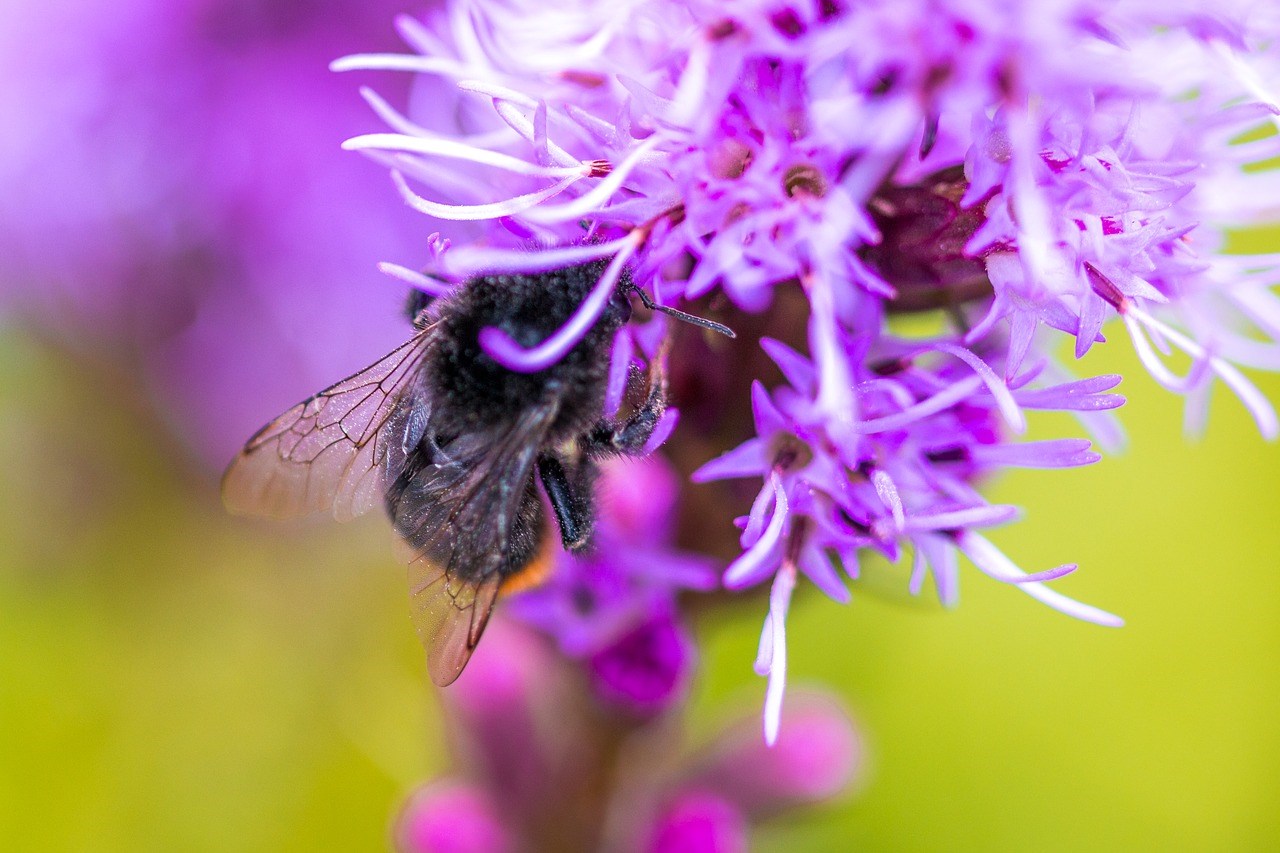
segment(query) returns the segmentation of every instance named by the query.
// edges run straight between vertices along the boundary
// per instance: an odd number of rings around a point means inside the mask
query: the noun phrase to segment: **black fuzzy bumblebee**
[[[630,317],[633,290],[651,308],[655,306],[623,276],[597,322],[561,361],[539,372],[521,373],[505,368],[481,350],[477,339],[482,328],[496,326],[525,348],[540,344],[566,322],[599,280],[607,264],[601,261],[545,273],[489,276],[472,279],[451,296],[431,303],[420,297],[410,306],[417,334],[379,362],[296,405],[256,433],[229,466],[222,483],[223,499],[231,511],[284,519],[326,509],[345,521],[381,503],[408,550],[413,621],[428,652],[429,671],[435,684],[448,685],[458,677],[478,643],[498,594],[537,584],[554,562],[555,542],[536,483],[539,478],[559,526],[563,547],[578,551],[589,543],[594,520],[593,491],[597,457],[640,453],[667,407],[662,358],[655,359],[645,400],[623,421],[601,418],[613,338]],[[731,335],[723,326],[661,307],[661,311]]]

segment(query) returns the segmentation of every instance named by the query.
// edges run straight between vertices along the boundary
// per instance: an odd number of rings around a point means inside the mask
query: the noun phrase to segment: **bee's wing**
[[[500,578],[495,573],[479,583],[461,581],[438,564],[421,555],[409,564],[409,583],[412,621],[427,652],[428,671],[434,683],[444,688],[457,679],[472,655],[488,622],[500,585]]]
[[[400,394],[412,382],[428,348],[433,327],[427,327],[377,363],[298,404],[262,428],[247,443],[227,469],[221,485],[225,504],[232,512],[279,518],[288,518],[330,509],[338,520],[349,520],[382,501],[382,465],[393,442],[381,429],[395,410]]]
[[[548,526],[539,501],[537,505],[540,537],[535,558],[519,572],[519,582],[510,585],[510,576],[495,571],[479,581],[465,582],[426,555],[420,554],[409,563],[409,580],[412,622],[427,652],[428,669],[434,683],[444,688],[456,680],[463,670],[480,640],[495,602],[500,594],[541,582],[550,569],[555,557],[558,540]]]
[[[409,575],[412,619],[427,652],[432,681],[443,687],[457,679],[478,643],[504,580],[549,557],[551,532],[533,479],[534,463],[558,408],[558,400],[553,397],[524,411],[513,425],[500,431],[460,436],[447,445],[440,458],[426,464],[410,462],[389,488],[388,504],[394,527],[410,551]]]

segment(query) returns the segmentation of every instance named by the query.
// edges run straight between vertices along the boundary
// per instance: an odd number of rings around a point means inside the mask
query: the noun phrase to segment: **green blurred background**
[[[446,768],[443,737],[417,643],[407,625],[403,578],[379,523],[274,525],[229,518],[219,506],[215,476],[187,459],[109,362],[76,356],[12,326],[0,334],[0,847],[12,850],[293,850],[382,848],[397,805],[414,785]],[[1018,473],[991,484],[991,499],[1025,506],[1027,517],[992,538],[1030,570],[1072,560],[1082,568],[1058,588],[1128,619],[1121,631],[1080,624],[969,568],[962,575],[962,604],[954,613],[883,590],[905,585],[905,568],[874,565],[849,607],[802,594],[789,620],[792,684],[824,685],[840,692],[863,728],[870,758],[860,790],[837,803],[775,823],[757,837],[762,850],[1248,850],[1280,845],[1280,810],[1275,806],[1280,698],[1280,527],[1275,522],[1280,453],[1261,439],[1239,404],[1219,387],[1207,437],[1189,444],[1181,432],[1181,401],[1154,386],[1120,337],[1088,359],[1087,372],[1123,372],[1130,450],[1085,470]],[[758,600],[698,626],[704,658],[691,714],[694,730],[709,732],[733,712],[756,712],[764,686],[750,669],[763,608]],[[1081,434],[1075,422],[1052,415],[1032,421],[1032,439]],[[1280,380],[1262,377],[1263,391],[1280,400]]]

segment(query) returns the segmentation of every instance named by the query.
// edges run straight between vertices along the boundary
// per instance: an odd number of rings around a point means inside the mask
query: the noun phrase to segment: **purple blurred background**
[[[217,470],[251,431],[289,404],[385,353],[405,335],[408,326],[396,315],[405,289],[374,269],[380,259],[412,263],[426,234],[391,189],[385,170],[339,147],[344,138],[378,126],[357,87],[372,82],[393,98],[407,83],[403,78],[332,74],[327,63],[347,51],[397,48],[392,16],[423,7],[394,1],[325,0],[304,4],[279,0],[54,0],[44,4],[8,3],[0,16],[0,105],[6,128],[0,138],[0,311],[80,352],[124,367],[200,460]]]

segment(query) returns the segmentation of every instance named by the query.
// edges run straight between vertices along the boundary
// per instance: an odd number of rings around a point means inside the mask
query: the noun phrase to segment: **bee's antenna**
[[[736,334],[728,327],[722,324],[669,307],[655,303],[642,288],[633,285],[633,288],[640,298],[645,307],[651,310],[660,312],[696,326],[720,333],[730,338],[736,338]]]

